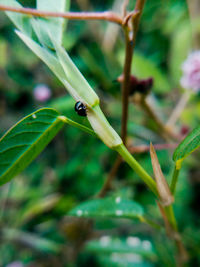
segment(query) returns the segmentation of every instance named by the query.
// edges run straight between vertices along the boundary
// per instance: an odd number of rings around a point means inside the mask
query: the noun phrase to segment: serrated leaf
[[[41,43],[42,44],[48,47],[53,48],[53,45],[49,37],[48,32],[51,32],[52,36],[54,36],[55,40],[60,44],[62,43],[62,39],[64,24],[67,20],[63,18],[47,17],[49,18],[40,18],[33,20],[32,19],[32,24],[35,31]],[[45,11],[60,12],[64,12],[69,10],[70,4],[70,0],[56,0],[58,1],[52,0],[37,0],[37,9],[40,10]]]
[[[57,111],[52,109],[44,108],[31,114],[24,118],[11,128],[0,140],[0,183],[1,185],[9,181],[13,178],[28,166],[39,154],[47,145],[64,125],[64,121],[59,119],[59,115]]]
[[[136,218],[141,218],[144,212],[142,206],[135,202],[130,200],[124,199],[122,199],[119,197],[115,198],[111,198],[97,199],[88,201],[81,204],[77,207],[72,210],[69,214],[74,216],[90,218],[91,217],[110,217],[115,218],[113,217],[122,218],[127,218],[131,219]]]
[[[194,151],[199,148],[200,144],[200,126],[198,126],[190,133],[187,136],[178,146],[175,150],[173,155],[173,159],[176,163],[177,170],[178,169],[180,169],[182,161],[189,155]]]
[[[104,254],[105,253],[133,253],[138,254],[144,256],[155,256],[155,253],[151,242],[147,240],[142,240],[139,238],[134,236],[130,236],[125,239],[121,239],[108,236],[103,236],[98,240],[96,240],[88,242],[85,248],[85,249],[90,251],[93,252]]]
[[[17,27],[21,31],[31,37],[32,29],[30,22],[30,15],[15,13],[17,12],[11,12],[7,11],[6,14],[10,19]],[[22,7],[17,1],[13,0],[0,0],[0,4],[2,4],[8,6],[19,8],[23,8]]]

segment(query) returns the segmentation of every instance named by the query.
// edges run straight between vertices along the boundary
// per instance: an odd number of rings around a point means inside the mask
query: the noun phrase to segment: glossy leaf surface
[[[39,154],[47,145],[64,125],[64,121],[59,118],[59,113],[53,109],[43,108],[31,114],[24,118],[11,128],[0,140],[0,184],[4,184],[13,178],[28,166]]]

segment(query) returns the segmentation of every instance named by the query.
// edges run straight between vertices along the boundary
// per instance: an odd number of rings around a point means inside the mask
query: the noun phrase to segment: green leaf
[[[107,255],[103,255],[103,254],[98,256],[98,262],[100,262],[100,266],[119,267],[152,267],[156,266],[152,263],[145,261],[138,255],[137,255],[130,253],[125,254],[119,253],[112,253],[114,254]]]
[[[48,17],[50,18],[41,18],[33,20],[32,21],[32,25],[38,37],[41,44],[45,45],[48,47],[53,48],[53,45],[49,37],[48,32],[51,32],[52,36],[54,36],[55,40],[60,44],[62,43],[62,38],[64,26],[65,19],[57,17],[58,18],[52,17]],[[55,12],[64,12],[69,10],[70,4],[70,0],[37,0],[37,8],[38,10]]]
[[[15,13],[17,12],[11,12],[7,11],[6,14],[10,19],[17,27],[21,31],[31,37],[32,29],[30,22],[30,15]],[[0,0],[0,4],[4,5],[18,8],[22,8],[22,7],[17,1],[13,0]]]
[[[98,97],[87,81],[78,69],[71,59],[68,54],[63,47],[59,45],[52,35],[52,42],[54,43],[54,47],[56,51],[57,57],[62,66],[65,73],[66,80],[72,88],[75,88],[78,95],[78,99],[86,103],[90,106],[93,106],[99,103],[99,99]]]
[[[200,146],[200,126],[198,126],[181,142],[175,150],[173,155],[173,159],[176,163],[176,168],[179,169],[181,168],[181,164],[183,160]]]
[[[119,254],[126,253],[133,253],[138,254],[142,256],[149,256],[154,257],[155,253],[151,242],[147,240],[141,240],[140,238],[133,236],[129,236],[125,239],[114,238],[109,236],[103,236],[98,240],[91,241],[86,245],[85,249],[94,252],[103,254],[108,253],[121,253]]]
[[[99,102],[99,98],[93,90],[77,68],[72,61],[65,50],[58,43],[54,43],[58,57],[52,52],[48,48],[44,48],[27,36],[20,32],[16,31],[17,34],[25,43],[39,58],[43,60],[52,71],[64,85],[76,101],[81,101],[92,106]]]
[[[59,62],[52,52],[46,48],[45,48],[41,46],[30,38],[21,32],[16,30],[15,32],[34,53],[47,65],[58,78],[61,82],[65,79],[65,74],[60,63]]]
[[[74,216],[90,218],[91,217],[111,217],[124,218],[128,218],[132,219],[134,218],[138,218],[140,219],[143,215],[144,211],[142,207],[137,203],[133,201],[125,199],[122,199],[119,197],[114,198],[116,199],[112,198],[96,199],[85,202],[72,210],[69,214]]]
[[[44,108],[35,112],[24,118],[11,128],[0,140],[0,184],[3,184],[9,181],[22,171],[32,162],[54,137],[62,127],[65,122],[59,118],[59,114],[56,110]]]

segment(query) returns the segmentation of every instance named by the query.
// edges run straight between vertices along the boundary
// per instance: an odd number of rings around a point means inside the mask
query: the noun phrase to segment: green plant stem
[[[170,239],[171,237],[174,241],[177,248],[177,253],[178,251],[177,258],[177,266],[185,266],[184,264],[188,259],[188,254],[182,242],[181,237],[178,231],[178,228],[172,205],[169,206],[164,208],[165,212],[167,218],[169,223],[170,223],[171,229],[167,229],[170,230]]]
[[[157,190],[155,181],[153,179],[143,168],[134,158],[129,152],[126,148],[124,144],[122,144],[120,145],[115,147],[114,149],[120,154],[124,161],[126,161],[129,165],[140,177],[154,194],[158,197],[159,197]]]
[[[72,120],[67,118],[68,117],[62,116],[57,117],[64,122],[77,128],[78,128],[83,131],[90,134],[91,135],[95,137],[97,137],[97,134],[91,129],[87,127]]]
[[[165,210],[166,215],[169,222],[173,230],[177,232],[178,231],[176,219],[174,214],[173,207],[174,206],[170,205],[164,208]]]
[[[175,165],[174,170],[171,183],[170,186],[171,191],[173,195],[174,195],[176,188],[177,183],[179,174],[180,173],[180,169],[177,169]]]

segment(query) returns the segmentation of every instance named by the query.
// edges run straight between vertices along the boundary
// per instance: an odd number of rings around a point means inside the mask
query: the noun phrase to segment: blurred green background
[[[115,219],[98,219],[93,222],[68,216],[68,212],[80,203],[94,197],[100,190],[116,158],[116,154],[110,150],[100,141],[70,126],[66,126],[48,146],[42,154],[21,174],[11,182],[0,188],[0,266],[18,267],[25,266],[132,266],[175,266],[174,246],[166,237],[164,232],[160,232],[136,221]],[[179,84],[181,73],[181,65],[193,47],[187,4],[182,0],[157,0],[146,2],[138,34],[132,69],[132,73],[140,78],[154,77],[154,84],[151,95],[155,109],[165,122],[183,93]],[[74,111],[74,101],[50,71],[22,42],[16,35],[12,24],[1,11],[0,20],[0,136],[21,118],[41,107],[54,107],[69,118],[87,125],[86,118],[80,118]],[[121,99],[120,85],[114,81],[122,74],[124,53],[124,41],[122,32],[118,26],[104,22],[69,21],[64,36],[64,46],[80,70],[101,98],[102,108],[114,128],[120,133]],[[199,228],[200,174],[199,164],[200,154],[198,150],[187,159],[179,177],[175,207],[175,212],[183,239],[190,256],[189,266],[200,266],[200,232]],[[122,164],[114,183],[113,194],[127,197],[142,204],[149,218],[162,222],[154,197],[126,164]],[[151,140],[154,144],[163,142],[156,129],[153,121],[137,106],[131,105],[128,129],[129,142],[134,145],[148,145]],[[191,130],[200,123],[200,95],[192,95],[176,126],[178,131]],[[122,1],[72,0],[71,11],[86,10],[90,11],[119,10]],[[157,152],[165,176],[169,179],[172,172],[172,149]],[[125,240],[129,237],[134,237],[140,241],[150,245],[149,253],[145,254],[142,247],[136,251],[125,250],[124,254],[117,253],[126,247]],[[44,102],[37,101],[34,96],[34,88],[39,84],[44,84],[50,88],[52,95],[48,101]],[[136,159],[152,174],[149,152],[135,154]],[[113,238],[108,251],[103,250],[101,245],[108,236]],[[18,1],[25,6],[35,7],[35,1]],[[95,240],[82,247],[82,241],[91,238]],[[129,10],[133,9],[135,1],[130,1]],[[111,250],[118,245],[118,250]]]

